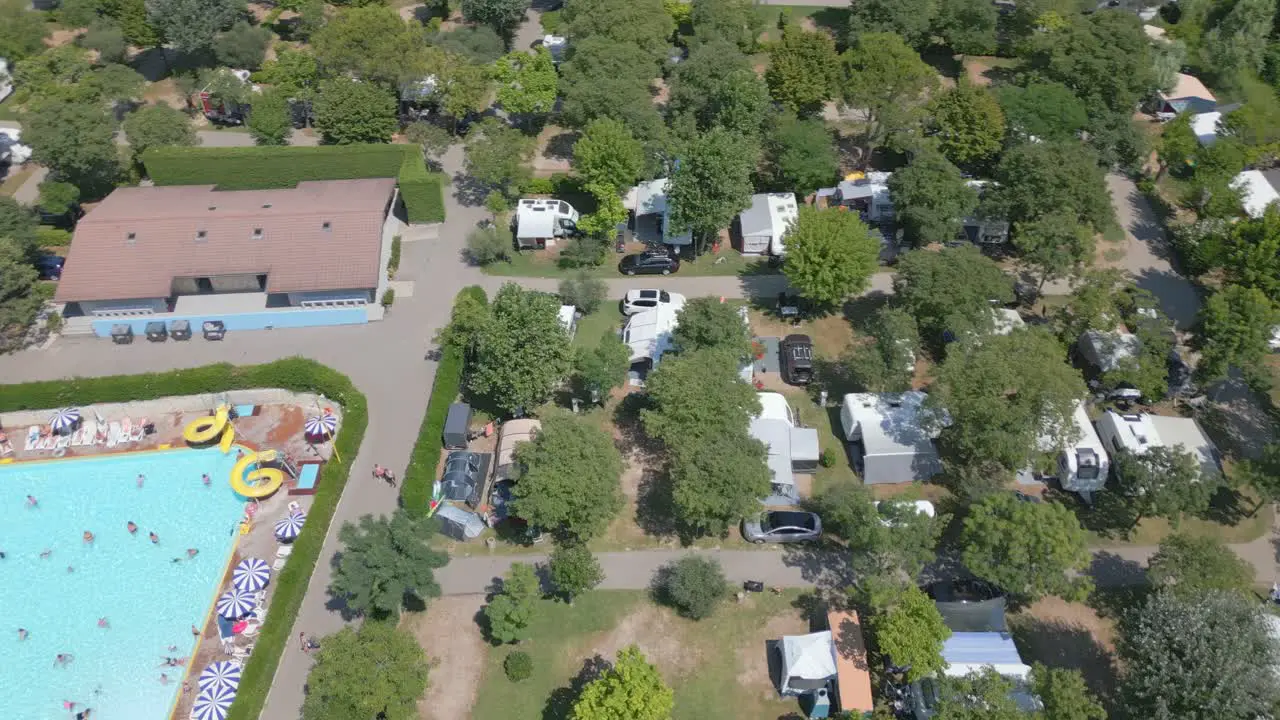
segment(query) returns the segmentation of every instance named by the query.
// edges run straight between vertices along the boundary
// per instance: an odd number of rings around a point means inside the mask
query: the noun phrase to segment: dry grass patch
[[[1028,662],[1039,662],[1048,666],[1079,670],[1092,691],[1104,699],[1113,697],[1117,681],[1115,651],[1116,628],[1114,619],[1103,618],[1093,609],[1081,603],[1072,603],[1056,597],[1047,597],[1009,617],[1010,626],[1023,659]]]
[[[401,622],[401,627],[414,635],[426,653],[431,666],[427,691],[418,704],[420,717],[429,720],[452,720],[469,717],[485,668],[487,646],[474,620],[484,603],[483,595],[441,597],[432,601],[426,612],[406,615]]]

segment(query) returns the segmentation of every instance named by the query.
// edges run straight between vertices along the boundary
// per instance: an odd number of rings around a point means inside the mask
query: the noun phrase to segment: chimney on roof
[[[322,224],[322,229],[327,232],[331,230],[331,223],[328,221],[324,221]]]

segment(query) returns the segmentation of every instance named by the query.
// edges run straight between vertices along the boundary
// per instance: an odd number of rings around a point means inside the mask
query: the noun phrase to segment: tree
[[[0,196],[0,238],[11,239],[24,254],[36,249],[37,239],[38,219],[32,210],[10,197],[6,196]]]
[[[491,103],[491,87],[488,69],[473,64],[458,56],[443,54],[437,61],[427,63],[438,79],[439,83],[437,92],[441,109],[455,120],[463,118],[473,113],[482,113]]]
[[[1236,466],[1235,477],[1238,483],[1252,487],[1260,497],[1250,516],[1255,516],[1264,505],[1275,502],[1280,498],[1280,444],[1270,443],[1263,448],[1260,458],[1240,461]]]
[[[130,114],[123,123],[125,134],[129,142],[135,163],[141,165],[141,156],[147,150],[154,147],[171,146],[189,147],[197,144],[197,137],[189,119],[185,114],[166,104],[156,104],[146,106]]]
[[[108,191],[119,173],[118,155],[114,137],[115,128],[111,118],[102,108],[82,104],[46,103],[34,108],[24,120],[23,140],[33,147],[33,159],[53,171],[56,176],[76,185],[86,198],[99,198]]]
[[[984,0],[939,0],[936,15],[933,21],[933,31],[956,53],[967,55],[982,55],[993,54],[997,48],[997,28],[999,16],[997,6]]]
[[[902,308],[884,307],[877,311],[870,321],[868,330],[872,341],[853,344],[842,354],[839,363],[849,373],[849,378],[857,387],[866,392],[903,392],[910,389],[915,370],[916,353],[920,343],[919,331],[915,319]]]
[[[834,98],[840,79],[840,65],[833,38],[822,32],[809,32],[790,24],[783,28],[781,39],[769,49],[770,60],[765,77],[771,96],[789,111],[799,114],[812,114],[820,111],[824,103]]]
[[[904,574],[912,579],[916,578],[926,565],[936,559],[938,540],[949,518],[937,518],[919,511],[912,501],[886,500],[877,504],[865,485],[845,483],[830,488],[814,499],[823,521],[824,530],[847,541],[856,572],[859,576],[890,575]]]
[[[55,101],[83,103],[97,103],[102,99],[89,81],[92,71],[92,66],[85,51],[72,45],[65,45],[28,58],[15,64],[12,69],[12,75],[18,94],[17,99],[25,100],[30,106]]]
[[[600,305],[608,291],[607,286],[603,280],[590,276],[583,271],[574,276],[561,281],[559,285],[559,296],[564,305],[571,305],[585,313],[594,312]]]
[[[562,251],[558,262],[563,267],[600,266],[608,250],[607,241],[612,241],[618,228],[626,225],[629,214],[615,185],[598,182],[588,182],[582,187],[596,201],[596,211],[579,218],[577,229],[586,235],[577,237]]]
[[[470,22],[489,26],[502,36],[509,36],[523,21],[531,0],[461,0],[460,7],[464,18]]]
[[[709,440],[718,435],[745,432],[751,419],[760,413],[759,401],[753,388],[738,377],[737,358],[718,348],[704,348],[664,358],[645,381],[651,407],[642,410],[641,418],[646,435],[661,441],[670,449],[685,443]]]
[[[853,45],[868,34],[895,34],[901,36],[910,46],[922,48],[929,42],[936,9],[936,0],[863,0],[852,5],[849,14],[849,42]]]
[[[916,320],[922,332],[934,340],[940,340],[948,330],[954,333],[970,329],[980,333],[992,327],[991,304],[1009,303],[1014,297],[1012,280],[992,261],[970,244],[956,248],[946,248],[940,251],[917,250],[906,253],[899,261],[894,282],[894,292],[900,303]]]
[[[1280,659],[1256,601],[1234,593],[1211,592],[1200,596],[1185,597],[1163,592],[1152,594],[1142,606],[1131,611],[1122,622],[1118,653],[1124,665],[1132,670],[1124,675],[1119,692],[1122,707],[1128,717],[1173,718],[1192,720],[1265,717],[1270,714],[1279,689],[1273,667]]]
[[[214,45],[214,50],[219,63],[234,68],[241,68],[255,70],[262,66],[272,35],[270,29],[262,26],[254,26],[243,20],[238,20],[226,31],[217,36]]]
[[[752,67],[750,59],[727,40],[716,40],[695,46],[687,60],[677,65],[672,75],[667,109],[677,125],[688,124],[701,131],[719,127],[752,139],[758,136],[770,101],[768,89]]]
[[[1116,112],[1130,113],[1140,100],[1155,90],[1155,79],[1151,57],[1151,43],[1142,29],[1142,23],[1134,14],[1122,12],[1100,12],[1072,18],[1060,32],[1040,33],[1033,40],[1028,59],[1031,68],[1047,80],[1059,82],[1072,89],[1090,108],[1104,107]]]
[[[755,49],[757,38],[762,30],[762,19],[757,12],[753,0],[692,0],[691,5],[690,20],[694,30],[695,37],[698,41],[709,42],[719,39],[736,44],[742,52],[749,52]]]
[[[87,79],[86,86],[95,96],[106,104],[109,109],[116,110],[118,106],[126,104],[139,99],[142,95],[146,80],[137,72],[128,66],[115,64],[108,65],[94,69]]]
[[[1161,134],[1158,149],[1161,164],[1160,173],[1170,170],[1177,176],[1185,176],[1190,170],[1192,161],[1200,148],[1200,143],[1191,125],[1192,113],[1183,113],[1165,125]]]
[[[367,515],[361,517],[358,524],[345,523],[338,535],[344,546],[328,591],[344,603],[345,608],[353,613],[378,619],[396,615],[409,597],[424,605],[429,599],[439,596],[440,590],[434,578],[434,570],[446,566],[448,555],[430,547],[434,528],[429,520],[417,517],[404,510],[397,510],[390,518]]]
[[[647,69],[656,72],[657,64],[663,62],[670,50],[672,36],[675,31],[675,24],[669,14],[664,11],[662,0],[574,0],[566,4],[562,16],[568,28],[568,35],[578,41],[594,38],[620,45],[628,45],[638,49],[647,57]]]
[[[1072,214],[1059,211],[1053,211],[1032,221],[1016,224],[1013,229],[1013,244],[1021,254],[1021,261],[1037,273],[1040,277],[1037,293],[1041,292],[1047,280],[1070,277],[1091,262],[1094,254],[1094,234],[1089,227],[1080,225]]]
[[[246,123],[255,144],[262,146],[280,146],[287,145],[293,129],[289,99],[284,91],[272,88],[255,98],[251,113]]]
[[[1152,54],[1152,62],[1155,86],[1159,91],[1168,93],[1175,90],[1178,76],[1188,57],[1188,47],[1184,41],[1166,38],[1165,42],[1153,43]]]
[[[1036,219],[1053,211],[1074,215],[1080,224],[1087,224],[1098,231],[1115,226],[1114,210],[1102,171],[1091,152],[1078,143],[1043,143],[1018,144],[1003,155],[995,173],[997,185],[990,193],[990,211],[1016,224]]]
[[[119,23],[129,44],[142,47],[155,47],[162,41],[162,29],[152,22],[146,0],[100,0],[100,7],[103,14]]]
[[[454,139],[451,133],[447,129],[431,123],[422,121],[416,121],[407,126],[405,130],[405,136],[411,142],[421,146],[425,155],[429,158],[439,158],[453,145]]]
[[[1202,355],[1196,371],[1206,378],[1217,379],[1226,378],[1230,367],[1240,368],[1250,375],[1259,376],[1265,374],[1264,360],[1269,355],[1273,329],[1280,320],[1280,316],[1271,300],[1260,289],[1236,285],[1226,285],[1211,295],[1203,307],[1200,316],[1201,330],[1195,337]]]
[[[643,146],[623,123],[611,118],[599,118],[588,123],[579,139],[574,144],[574,169],[589,183],[599,183],[617,188],[630,187],[643,170],[645,161]]]
[[[1014,695],[1016,688],[1013,681],[997,672],[992,666],[988,665],[962,676],[941,678],[935,717],[939,720],[1029,720],[1042,716],[1023,711]]]
[[[1183,514],[1200,512],[1207,508],[1211,498],[1218,485],[1212,477],[1205,477],[1201,471],[1199,461],[1181,445],[1170,447],[1159,446],[1147,448],[1141,455],[1125,451],[1115,453],[1112,458],[1113,469],[1121,492],[1134,515],[1133,528],[1145,517],[1165,517],[1176,527]]]
[[[878,268],[880,241],[856,214],[834,210],[820,210],[807,205],[800,207],[798,217],[786,238],[786,260],[782,269],[790,284],[799,290],[802,296],[820,306],[830,306],[839,303],[850,295],[859,293],[868,287],[871,276]]]
[[[922,95],[937,85],[937,75],[899,35],[877,32],[866,32],[858,35],[855,44],[842,55],[844,80],[841,91],[844,104],[865,111],[867,129],[864,149],[866,153],[884,144],[891,133],[904,131],[912,125],[918,113]],[[872,3],[859,2],[858,6],[863,9]]]
[[[1199,537],[1180,532],[1168,535],[1160,542],[1159,549],[1148,561],[1148,576],[1152,585],[1157,588],[1180,594],[1192,594],[1213,591],[1228,591],[1248,593],[1255,580],[1254,568],[1218,538]]]
[[[43,41],[48,33],[43,17],[39,14],[29,10],[29,3],[24,0],[3,0],[0,4],[0,56],[13,63],[38,54],[45,49]]]
[[[319,67],[316,55],[306,50],[283,49],[277,54],[276,58],[265,63],[259,74],[263,81],[282,91],[294,96],[310,97],[314,92],[319,82]],[[257,101],[253,108],[257,110]]]
[[[682,440],[670,449],[668,463],[676,521],[687,534],[712,534],[722,536],[743,518],[759,512],[761,499],[770,493],[772,475],[766,463],[767,451],[765,445],[742,430]]]
[[[950,242],[961,233],[963,219],[973,214],[978,204],[978,192],[966,183],[959,169],[937,151],[925,150],[914,155],[909,165],[889,176],[888,187],[894,206],[896,219],[902,226],[908,240],[917,248],[934,243]]]
[[[518,643],[528,638],[528,632],[541,595],[539,580],[532,565],[525,563],[513,563],[504,578],[500,590],[484,608],[490,636],[498,643]]]
[[[1031,685],[1033,692],[1044,703],[1044,717],[1048,720],[1107,720],[1108,716],[1104,708],[1089,690],[1079,670],[1062,668],[1051,668],[1037,663],[1032,666]]]
[[[69,213],[79,203],[80,191],[75,185],[69,183],[46,179],[40,183],[38,206],[41,212],[56,216],[63,216]],[[15,237],[0,230],[0,236]]]
[[[1003,85],[996,89],[996,94],[1004,113],[1010,134],[1021,139],[1035,138],[1045,141],[1074,139],[1087,125],[1089,120],[1087,109],[1083,101],[1067,86],[1057,82],[1033,82],[1024,87],[1013,85]]]
[[[751,332],[736,306],[722,302],[716,298],[707,296],[690,299],[678,312],[676,328],[672,332],[672,346],[680,352],[692,352],[702,349],[722,349],[734,357],[746,359],[750,354]]]
[[[622,471],[622,460],[609,435],[588,422],[561,415],[545,417],[541,430],[532,441],[518,445],[515,452],[517,462],[524,466],[515,489],[514,513],[533,526],[552,532],[562,538],[584,542],[602,533],[621,509],[623,502],[619,482]]]
[[[332,75],[351,73],[362,80],[396,85],[401,82],[419,81],[427,74],[425,38],[420,31],[415,31],[391,8],[380,5],[344,8],[315,33],[312,42],[317,60]]]
[[[575,373],[586,390],[594,396],[603,397],[623,383],[630,365],[630,349],[617,335],[610,333],[603,335],[595,348],[577,347],[574,362]]]
[[[566,122],[575,127],[583,127],[593,119],[608,117],[620,121],[640,140],[650,142],[661,138],[666,132],[664,122],[650,95],[649,86],[658,71],[656,62],[639,46],[628,43],[619,43],[602,36],[594,36],[575,44],[574,53],[560,66],[561,78],[560,89],[563,96],[562,114]]]
[[[163,35],[172,44],[183,52],[194,53],[213,48],[217,34],[230,26],[246,12],[245,0],[146,0],[149,20]]]
[[[618,651],[617,662],[600,677],[586,685],[571,709],[570,720],[669,720],[675,701],[673,691],[666,685],[656,667],[648,662],[637,646],[633,644]]]
[[[319,95],[314,106],[316,129],[320,131],[326,144],[343,144],[390,142],[392,135],[399,130],[396,101],[393,95],[375,84],[341,77],[322,82]]]
[[[539,47],[532,54],[522,51],[511,52],[495,63],[493,74],[499,84],[497,95],[499,101],[507,112],[516,115],[546,114],[551,111],[556,101],[558,77],[549,51],[544,47]]]
[[[1261,290],[1270,298],[1280,297],[1280,209],[1268,208],[1261,218],[1245,219],[1227,224],[1219,223],[1214,225],[1208,241],[1222,246],[1221,257],[1227,281],[1232,284]]]
[[[996,493],[971,507],[961,534],[962,560],[967,569],[1017,597],[1033,600],[1049,594],[1075,599],[1082,598],[1089,590],[1090,582],[1086,576],[1068,577],[1087,567],[1091,559],[1085,532],[1071,510],[1058,503],[1024,503],[1011,493]]]
[[[509,232],[505,233],[496,227],[484,227],[471,230],[467,236],[465,252],[468,260],[479,266],[483,266],[500,261],[506,262],[510,260],[512,242]]]
[[[493,118],[488,118],[472,126],[466,137],[466,172],[478,181],[501,192],[508,197],[513,197],[518,185],[531,175],[530,163],[535,148],[533,139]]]
[[[557,590],[565,595],[567,601],[571,606],[575,597],[594,588],[604,580],[604,572],[599,562],[587,547],[581,544],[559,544],[552,552],[548,560],[550,579]]]
[[[671,229],[691,227],[699,250],[704,249],[706,240],[730,224],[735,216],[749,205],[753,188],[750,175],[756,164],[757,149],[741,136],[716,126],[695,139],[672,173],[667,195]]]
[[[729,588],[720,564],[717,560],[699,555],[687,554],[662,568],[655,579],[655,589],[660,600],[675,607],[680,614],[694,620],[700,620],[710,616],[718,605],[729,593]]]
[[[496,61],[505,54],[505,43],[502,37],[490,27],[462,25],[453,29],[436,33],[431,39],[431,44],[451,54],[462,57],[476,64],[487,65]]]
[[[820,119],[800,119],[789,113],[778,113],[769,121],[765,138],[765,151],[767,172],[775,189],[794,192],[802,198],[831,183],[838,175],[838,156],[831,132]]]
[[[84,47],[98,52],[98,57],[100,61],[112,63],[122,63],[126,60],[128,45],[121,27],[111,19],[96,19],[82,37],[80,43]]]
[[[30,262],[32,247],[0,232],[0,351],[8,351],[16,349],[22,345],[27,329],[34,320],[43,303],[40,294],[33,292],[39,273]]]
[[[1005,126],[1005,118],[997,100],[985,88],[962,81],[958,86],[942,93],[929,103],[930,130],[939,143],[940,151],[952,162],[959,166],[970,168],[983,167],[998,155],[1003,145]]]
[[[1203,37],[1202,51],[1208,68],[1223,82],[1231,82],[1241,72],[1254,74],[1262,70],[1267,38],[1271,34],[1276,8],[1276,0],[1236,0],[1217,25]]]
[[[477,340],[477,360],[469,375],[468,382],[471,392],[484,398],[496,408],[508,412],[523,408],[532,408],[545,401],[557,385],[568,376],[572,354],[567,333],[558,318],[559,299],[550,294],[524,290],[512,283],[507,283],[498,291],[491,305],[491,321]]]
[[[380,717],[389,720],[411,720],[417,716],[417,704],[426,689],[429,666],[424,651],[412,635],[395,627],[394,623],[366,622],[357,630],[350,626],[324,638],[315,656],[315,663],[307,678],[302,714],[303,720],[330,720]]]
[[[880,651],[894,666],[907,666],[907,680],[913,681],[933,675],[947,666],[942,656],[943,644],[952,634],[932,600],[914,585],[909,585],[901,590],[889,605],[872,616],[872,625]]]

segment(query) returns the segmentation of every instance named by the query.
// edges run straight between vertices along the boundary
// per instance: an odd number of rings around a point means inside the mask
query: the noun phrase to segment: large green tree
[[[668,472],[671,478],[673,503],[680,526],[692,532],[724,536],[730,527],[760,509],[760,499],[769,494],[771,475],[766,463],[767,451],[762,442],[739,430],[682,440],[670,450],[668,461]]]
[[[850,5],[849,18],[850,44],[856,43],[859,37],[869,33],[899,34],[912,47],[922,48],[930,42],[931,31],[937,6],[936,0],[861,0]]]
[[[119,174],[119,158],[115,141],[115,124],[105,110],[89,105],[57,102],[41,103],[24,118],[23,141],[33,147],[33,159],[53,171],[56,176],[77,185],[85,198],[98,198],[108,192]]]
[[[604,572],[600,563],[585,545],[579,543],[558,544],[549,557],[548,569],[551,582],[559,593],[564,595],[568,603],[572,606],[574,598],[594,588],[604,580]]]
[[[605,36],[593,36],[575,44],[574,52],[561,66],[562,117],[572,126],[583,127],[593,119],[607,117],[619,120],[638,138],[651,141],[666,132],[663,120],[650,95],[650,84],[658,72],[658,65],[645,50],[634,44],[616,42]]]
[[[1132,113],[1138,102],[1154,90],[1156,82],[1151,59],[1150,40],[1142,29],[1142,23],[1135,14],[1127,12],[1098,12],[1085,16],[1072,16],[1061,31],[1041,33],[1034,38],[1028,60],[1032,69],[1045,79],[1060,82],[1073,90],[1090,107],[1102,106],[1116,112]]]
[[[570,35],[576,42],[598,37],[613,44],[634,46],[647,57],[648,69],[656,73],[656,66],[665,59],[670,50],[671,38],[675,28],[672,18],[664,11],[662,0],[567,0],[562,14]]]
[[[696,41],[708,42],[718,39],[725,40],[735,44],[744,52],[750,52],[755,48],[758,36],[763,28],[763,18],[758,14],[754,0],[691,0],[690,21],[693,27]]]
[[[280,146],[287,145],[293,129],[289,100],[286,91],[273,88],[264,92],[254,99],[252,111],[246,123],[255,144],[262,146]]]
[[[163,31],[158,23],[152,20],[145,0],[99,0],[103,15],[111,18],[120,24],[126,39],[130,44],[145,47],[157,46],[163,39]]]
[[[550,294],[525,290],[512,283],[506,283],[496,294],[491,305],[490,319],[477,338],[476,360],[469,372],[468,386],[473,393],[502,411],[511,412],[521,408],[532,409],[548,399],[555,388],[569,375],[572,355],[568,335],[558,317],[560,299]]]
[[[1003,155],[995,173],[997,185],[989,194],[990,212],[995,213],[1015,224],[1036,219],[1052,212],[1069,213],[1081,224],[1087,224],[1099,232],[1115,225],[1115,215],[1102,170],[1092,152],[1079,143],[1067,142],[1043,142],[1018,144]]]
[[[1077,218],[1068,212],[1052,211],[1031,221],[1019,223],[1013,227],[1013,243],[1021,255],[1020,261],[1039,276],[1038,292],[1042,290],[1046,282],[1075,275],[1092,261],[1095,247],[1094,234],[1090,227],[1080,225]]]
[[[585,686],[575,702],[569,716],[569,720],[669,720],[674,706],[674,693],[666,684],[655,666],[648,662],[636,644],[618,651],[616,662],[600,677]]]
[[[33,292],[38,278],[38,272],[30,261],[32,247],[0,232],[0,351],[6,352],[21,347],[27,329],[36,316],[43,303],[40,296]]]
[[[749,205],[753,187],[750,177],[758,156],[758,148],[750,141],[737,134],[720,127],[715,127],[694,140],[687,152],[680,159],[669,183],[668,199],[671,232],[687,227],[692,229],[699,250],[703,249],[708,240],[730,224],[736,215]]]
[[[574,169],[589,183],[600,183],[620,189],[631,187],[644,169],[645,159],[643,146],[623,123],[612,118],[601,118],[589,122],[574,146]]]
[[[149,148],[167,146],[192,146],[196,144],[197,138],[189,118],[183,113],[166,104],[158,104],[146,106],[130,114],[123,123],[123,128],[131,149],[135,163],[140,163],[141,155]]]
[[[625,380],[630,364],[630,348],[614,333],[606,333],[595,347],[579,346],[575,349],[574,370],[576,376],[588,393],[594,393],[603,400],[613,388],[620,386]]]
[[[399,127],[395,97],[378,85],[341,77],[321,82],[319,96],[314,104],[315,126],[327,144],[345,145],[350,144],[389,142]]]
[[[1232,591],[1246,594],[1254,583],[1255,573],[1253,566],[1238,555],[1218,538],[1195,536],[1181,532],[1168,535],[1160,542],[1159,549],[1148,561],[1148,576],[1153,586],[1180,594],[1194,594],[1209,591]]]
[[[1004,115],[996,98],[986,88],[962,81],[958,86],[940,94],[929,103],[929,131],[937,141],[944,156],[956,165],[971,169],[984,167],[997,156],[1003,145],[1005,126]]]
[[[775,190],[795,192],[798,197],[803,198],[834,181],[838,174],[838,155],[832,132],[821,120],[814,118],[799,118],[790,113],[777,113],[768,121],[764,141],[765,171]]]
[[[688,59],[679,64],[672,75],[667,111],[680,123],[691,124],[700,132],[719,127],[749,137],[756,137],[760,131],[770,101],[768,89],[752,67],[750,59],[728,41],[716,40],[696,46]]]
[[[938,702],[934,716],[938,720],[1031,720],[1038,717],[1022,709],[1014,696],[1015,684],[1010,678],[1001,675],[990,665],[962,676],[941,678]]]
[[[903,392],[910,389],[915,370],[916,355],[920,344],[919,328],[915,318],[902,308],[887,306],[878,310],[870,319],[867,329],[873,341],[851,344],[840,358],[840,364],[848,371],[850,380],[859,388],[867,392]]]
[[[448,555],[431,548],[434,524],[403,510],[397,510],[390,518],[367,515],[361,517],[358,524],[345,523],[339,533],[343,548],[328,591],[352,613],[378,619],[396,615],[409,597],[422,604],[441,594],[433,572],[447,564]]]
[[[30,4],[24,0],[3,0],[0,4],[0,56],[12,63],[40,53],[44,48],[43,40],[48,33],[43,17],[39,14],[29,9]]]
[[[902,225],[908,242],[918,247],[934,243],[948,242],[959,236],[962,220],[972,214],[978,205],[978,192],[966,183],[959,169],[940,153],[932,150],[925,150],[914,155],[910,163],[890,176],[888,187],[894,206],[896,220]]]
[[[544,115],[553,109],[557,95],[557,75],[550,52],[544,47],[539,47],[533,53],[518,51],[507,54],[496,63],[493,70],[494,78],[498,83],[497,98],[506,112],[517,115]]]
[[[1260,458],[1240,461],[1236,466],[1233,475],[1237,482],[1252,488],[1259,497],[1251,514],[1254,515],[1266,505],[1280,500],[1280,443],[1269,443],[1263,448]]]
[[[721,434],[745,433],[751,418],[760,413],[760,405],[754,389],[738,377],[738,358],[718,348],[705,348],[665,357],[645,381],[650,406],[642,411],[642,421],[646,433],[670,447],[677,447],[684,443],[708,441]]]
[[[1129,670],[1122,679],[1119,696],[1127,717],[1190,720],[1219,720],[1223,718],[1250,718],[1271,716],[1280,689],[1274,669],[1280,658],[1256,600],[1244,598],[1237,593],[1213,592],[1191,598],[1163,592],[1154,594],[1124,618],[1118,648],[1121,661]]]
[[[1134,528],[1145,517],[1163,517],[1176,526],[1183,514],[1200,512],[1206,509],[1218,485],[1215,477],[1205,477],[1196,457],[1179,444],[1172,447],[1161,446],[1148,448],[1141,454],[1124,451],[1115,453],[1112,458],[1112,465],[1117,484],[1131,510]]]
[[[460,7],[464,18],[470,22],[489,26],[501,35],[510,35],[524,20],[526,11],[530,8],[530,0],[461,0]]]
[[[343,8],[317,32],[312,41],[316,57],[327,73],[337,74],[350,73],[363,80],[395,85],[401,82],[420,80],[426,73],[426,40],[420,31],[415,31],[391,8],[381,5]]]
[[[942,655],[943,643],[952,635],[933,601],[923,592],[913,585],[908,585],[886,606],[873,615],[871,622],[880,652],[896,666],[910,666],[905,676],[912,681],[931,676],[947,667]]]
[[[533,526],[584,542],[602,533],[621,509],[623,502],[619,482],[622,471],[622,459],[610,435],[585,421],[556,413],[545,418],[540,431],[532,441],[518,445],[515,452],[517,462],[524,467],[515,489],[514,512]]]
[[[993,54],[997,47],[998,8],[994,3],[983,0],[938,0],[937,13],[933,20],[933,33],[942,38],[945,44],[957,53],[969,55],[984,55]]]
[[[1051,668],[1037,662],[1032,668],[1031,686],[1035,695],[1040,698],[1044,705],[1044,720],[1107,720],[1108,716],[1106,710],[1088,688],[1079,669]]]
[[[466,138],[465,166],[468,174],[477,180],[509,197],[513,197],[520,182],[529,177],[531,173],[529,162],[532,158],[535,148],[534,140],[494,118],[488,118],[471,127]]]
[[[877,271],[881,243],[880,238],[864,224],[856,214],[832,209],[822,210],[807,206],[800,206],[798,217],[785,238],[786,260],[782,269],[789,282],[807,299],[820,306],[836,305],[851,295],[859,293],[868,287],[872,274]]]
[[[840,66],[833,39],[827,33],[806,31],[795,25],[789,24],[783,28],[781,39],[771,47],[769,53],[770,61],[765,76],[771,96],[786,109],[797,114],[813,114],[821,111],[824,103],[834,98],[840,82]]]
[[[260,25],[254,26],[243,20],[238,20],[225,32],[217,34],[213,48],[219,63],[229,67],[256,70],[261,67],[265,59],[267,49],[272,39],[271,29]]]
[[[1086,104],[1068,86],[1055,82],[1033,82],[1026,86],[1002,85],[995,91],[1004,113],[1010,135],[1025,140],[1035,138],[1042,141],[1074,139],[1090,122]]]
[[[841,92],[845,105],[864,111],[866,120],[865,151],[869,152],[885,143],[891,133],[907,131],[915,122],[919,114],[925,93],[937,85],[937,73],[920,58],[919,54],[905,43],[900,35],[878,32],[859,33],[856,42],[841,56],[844,75]]]
[[[1229,368],[1236,367],[1255,377],[1265,376],[1266,371],[1263,362],[1270,353],[1270,343],[1274,327],[1280,322],[1280,316],[1270,298],[1257,288],[1227,284],[1211,295],[1202,308],[1200,319],[1201,328],[1196,340],[1202,356],[1196,370],[1206,379],[1221,379],[1227,376]]]
[[[365,622],[358,630],[350,626],[323,638],[307,679],[302,714],[303,720],[353,720],[376,717],[385,720],[411,720],[418,717],[417,706],[426,689],[429,665],[424,651],[413,635],[387,622]]]
[[[689,300],[677,313],[677,324],[672,333],[672,346],[680,352],[691,352],[703,349],[719,348],[724,350],[733,357],[746,358],[750,353],[751,331],[741,315],[738,306],[723,302],[716,297],[704,296]]]
[[[245,0],[148,0],[147,5],[150,22],[161,31],[164,37],[177,48],[185,52],[198,52],[212,49],[219,32],[228,28],[247,11]]]
[[[497,643],[518,643],[528,638],[531,624],[541,596],[539,580],[533,565],[518,562],[513,563],[503,579],[500,589],[483,609],[488,625],[489,634]]]
[[[660,569],[654,583],[658,599],[675,607],[682,616],[695,620],[700,620],[710,616],[730,592],[722,567],[716,558],[687,553]]]
[[[1086,568],[1091,560],[1086,533],[1071,510],[1058,503],[1030,503],[1021,501],[1011,493],[996,493],[970,508],[961,533],[962,561],[971,572],[1017,597],[1032,600],[1051,594],[1079,600],[1089,591],[1090,582],[1086,575],[1073,576]]]
[[[916,319],[922,332],[931,340],[939,341],[947,331],[956,332],[971,329],[978,333],[993,327],[990,305],[1007,303],[1013,299],[1013,281],[998,265],[970,244],[956,248],[947,248],[940,251],[917,250],[904,254],[899,261],[894,281],[894,292],[899,301]]]
[[[865,485],[845,483],[830,488],[815,498],[814,502],[823,520],[824,530],[847,541],[855,570],[860,575],[889,575],[903,573],[913,580],[937,555],[938,539],[948,520],[919,512],[914,502],[902,500],[888,500],[877,503]]]
[[[1276,11],[1276,0],[1237,0],[1231,3],[1219,22],[1204,36],[1201,48],[1206,67],[1222,82],[1231,84],[1239,73],[1255,74],[1262,70],[1268,37],[1272,35]]]

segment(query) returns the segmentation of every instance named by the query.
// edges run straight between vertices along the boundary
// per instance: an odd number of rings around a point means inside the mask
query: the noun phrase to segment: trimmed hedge
[[[427,410],[422,422],[401,487],[401,506],[410,512],[425,514],[429,508],[436,471],[443,445],[443,431],[449,405],[454,402],[460,391],[465,365],[463,349],[448,344],[442,350],[442,355],[437,368]],[[476,285],[460,290],[459,295],[468,294],[477,295],[483,301],[487,300],[484,290]]]
[[[256,648],[244,670],[228,720],[256,720],[261,713],[281,656],[287,646],[292,629],[333,516],[368,423],[367,401],[346,376],[314,361],[295,357],[260,365],[239,367],[224,363],[162,373],[63,380],[0,386],[0,412],[138,400],[256,388],[280,388],[293,391],[320,393],[343,406],[343,420],[334,444],[343,460],[332,459],[323,466],[307,523],[295,543],[290,561],[273,581],[275,588],[268,618],[256,640]]]
[[[142,159],[148,175],[156,185],[215,185],[221,190],[288,188],[304,181],[397,177],[410,223],[444,221],[443,184],[441,175],[428,173],[420,146],[393,144],[362,144],[341,146],[229,147],[157,147],[144,151]]]

